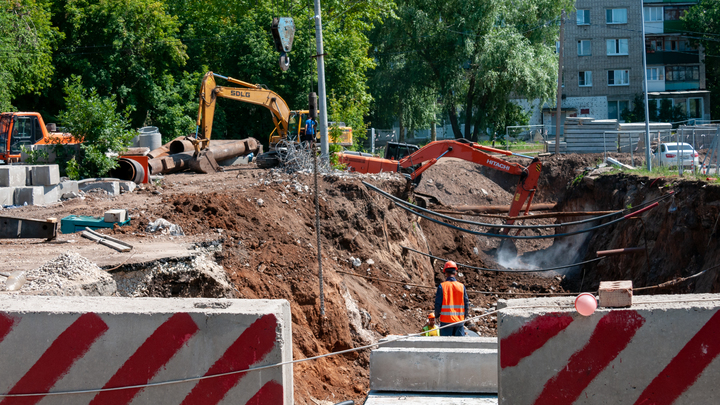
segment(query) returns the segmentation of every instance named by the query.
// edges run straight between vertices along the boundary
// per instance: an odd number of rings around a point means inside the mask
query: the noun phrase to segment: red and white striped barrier
[[[284,300],[234,300],[80,297],[0,297],[0,405],[35,404],[209,404],[293,405],[292,365],[202,379],[197,378],[292,360],[291,319],[289,303]],[[96,390],[129,386],[135,388],[101,391]],[[14,394],[43,394],[34,396],[11,396]]]
[[[633,404],[638,405],[703,404],[718,403],[717,384],[720,378],[720,294],[690,295],[634,296],[632,308],[620,309],[599,308],[592,316],[584,317],[572,310],[572,298],[525,300],[510,300],[498,316],[499,354],[499,404],[521,405],[526,404]],[[537,308],[516,308],[533,305]]]

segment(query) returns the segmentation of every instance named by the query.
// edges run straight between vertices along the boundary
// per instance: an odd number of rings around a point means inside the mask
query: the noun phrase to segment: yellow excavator
[[[304,134],[304,124],[309,114],[308,110],[291,111],[283,98],[263,85],[250,83],[211,72],[206,72],[201,85],[197,126],[195,136],[190,138],[195,148],[195,162],[204,162],[219,171],[217,164],[208,152],[208,147],[211,137],[215,106],[218,97],[225,98],[262,106],[269,110],[275,127],[269,138],[270,150],[258,156],[255,160],[258,167],[267,168],[277,166],[280,162],[277,148],[279,143],[284,140],[299,141]],[[342,135],[339,144],[352,144],[352,129],[341,126]],[[216,84],[215,78],[220,78],[241,87],[230,87],[220,86]]]

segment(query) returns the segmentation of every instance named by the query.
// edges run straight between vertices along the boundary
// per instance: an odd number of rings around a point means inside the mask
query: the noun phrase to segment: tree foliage
[[[82,141],[79,157],[68,162],[67,172],[70,177],[77,178],[103,177],[118,165],[116,158],[108,156],[108,152],[118,154],[124,152],[137,132],[130,130],[129,116],[131,111],[130,107],[126,107],[124,114],[118,112],[115,97],[100,97],[95,89],[85,90],[80,77],[74,76],[65,83],[66,102],[69,108],[60,112],[59,117],[61,123],[78,141]]]
[[[52,26],[50,19],[49,2],[41,0],[2,0],[0,4],[0,111],[7,111],[14,110],[12,103],[17,96],[25,94],[37,94],[49,86],[54,67],[51,60],[53,49],[62,36],[58,29]]]
[[[402,103],[429,105],[424,97],[405,97],[405,94],[424,95],[422,88],[430,88],[450,120],[455,136],[477,139],[480,131],[495,131],[524,117],[510,101],[511,95],[533,99],[550,100],[554,97],[557,77],[557,58],[554,53],[559,17],[563,8],[570,10],[574,6],[569,0],[478,0],[469,2],[456,0],[440,2],[428,0],[404,0],[398,4],[397,19],[385,23],[375,34],[376,57],[381,60],[380,66],[395,72],[388,75],[406,77],[416,71],[415,80],[402,86],[410,85],[416,92],[400,87],[395,98]],[[387,87],[376,96],[391,103],[393,87]],[[461,119],[466,126],[461,133]],[[377,72],[378,77],[388,73]]]
[[[706,73],[707,89],[711,91],[711,102],[712,116],[720,116],[720,42],[717,41],[720,36],[720,3],[716,0],[700,0],[695,6],[691,7],[688,11],[682,18],[688,31],[694,32],[691,41],[696,45],[702,45],[706,56],[704,60]]]

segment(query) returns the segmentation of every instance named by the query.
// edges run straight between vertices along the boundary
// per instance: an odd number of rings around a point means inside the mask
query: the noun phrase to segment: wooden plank
[[[81,236],[99,243],[109,247],[120,252],[130,252],[131,248],[106,239],[106,238],[102,237],[98,237],[98,236],[87,231],[83,231]]]

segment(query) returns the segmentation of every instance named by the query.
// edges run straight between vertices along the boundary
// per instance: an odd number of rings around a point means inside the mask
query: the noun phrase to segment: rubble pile
[[[27,273],[26,277],[28,281],[21,288],[21,293],[26,293],[42,295],[111,295],[117,290],[114,279],[95,264],[75,252],[66,252],[58,257]]]

